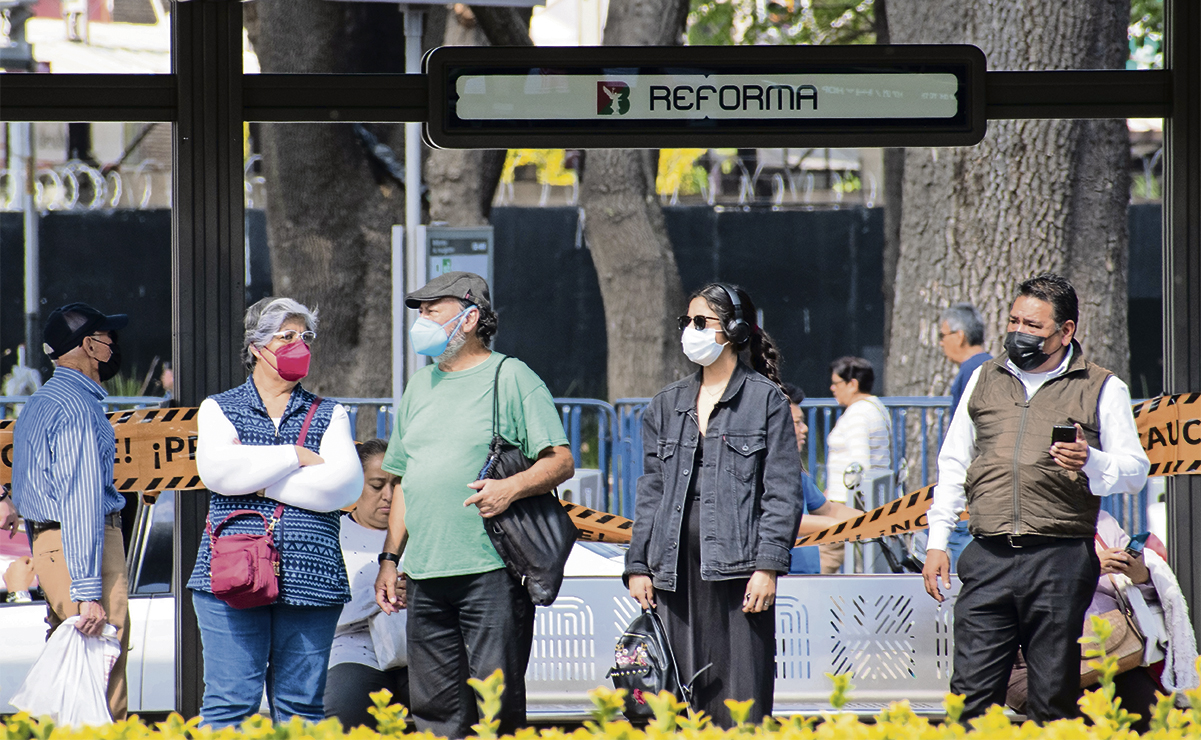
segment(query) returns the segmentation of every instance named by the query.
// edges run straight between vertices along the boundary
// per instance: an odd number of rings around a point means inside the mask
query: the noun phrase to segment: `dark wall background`
[[[843,354],[862,355],[883,368],[882,243],[883,209],[852,208],[836,211],[782,211],[673,206],[664,212],[686,292],[717,278],[739,284],[749,290],[784,358],[784,377],[814,396],[828,396],[828,362]],[[491,212],[496,234],[493,296],[501,321],[495,348],[522,358],[544,378],[554,395],[604,398],[607,344],[600,289],[575,208],[499,208]],[[144,374],[155,356],[168,360],[171,349],[170,300],[170,211],[164,210],[47,213],[41,221],[42,319],[56,306],[80,299],[109,312],[129,313],[132,324],[121,336],[126,374]],[[1160,206],[1149,204],[1130,207],[1130,316],[1133,392],[1137,397],[1158,394],[1162,386],[1161,249]],[[9,372],[23,333],[23,239],[20,213],[0,212],[0,374]],[[247,302],[272,293],[264,213],[256,210],[247,213],[248,267]],[[32,356],[48,374],[49,362],[38,349]]]

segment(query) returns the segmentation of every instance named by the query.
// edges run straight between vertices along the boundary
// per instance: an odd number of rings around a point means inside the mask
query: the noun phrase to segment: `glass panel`
[[[130,314],[130,326],[120,334],[123,359],[121,372],[107,384],[113,396],[163,395],[161,377],[171,358],[170,293],[171,237],[171,125],[166,123],[105,122],[83,123],[5,123],[0,159],[0,306],[0,375],[12,374],[29,330],[33,336],[23,363],[43,381],[50,376],[51,362],[41,349],[41,324],[55,307],[80,300],[110,313]],[[35,319],[26,326],[26,240],[37,242]],[[22,175],[31,161],[33,192],[25,198]],[[4,395],[24,395],[30,388],[17,382]],[[21,370],[20,377],[36,377]]]
[[[58,2],[43,0],[18,0],[5,5],[8,47],[3,49],[3,65],[6,70],[46,73],[168,74],[171,66],[170,3],[166,0],[62,0]]]

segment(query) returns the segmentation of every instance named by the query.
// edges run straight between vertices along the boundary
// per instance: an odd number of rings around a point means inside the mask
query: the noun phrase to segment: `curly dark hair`
[[[459,299],[461,309],[477,308],[480,313],[476,331],[477,336],[485,348],[490,348],[490,343],[498,328],[498,314],[489,306],[480,305],[464,299]]]
[[[757,371],[781,387],[783,382],[780,376],[780,370],[782,359],[772,339],[758,324],[756,308],[748,293],[740,286],[710,283],[697,290],[689,297],[689,301],[697,297],[703,297],[724,325],[734,320],[734,307],[729,295],[726,291],[726,286],[737,293],[742,310],[742,318],[750,325],[752,330],[747,340],[734,348],[740,353],[747,352],[750,365]]]

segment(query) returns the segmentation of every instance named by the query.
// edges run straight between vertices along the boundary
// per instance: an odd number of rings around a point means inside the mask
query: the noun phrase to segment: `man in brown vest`
[[[1084,617],[1101,573],[1093,542],[1101,496],[1138,491],[1144,484],[1149,463],[1139,441],[1127,385],[1108,371],[1086,360],[1075,338],[1079,301],[1068,280],[1046,273],[1023,282],[1009,312],[1005,356],[985,362],[970,378],[939,455],[939,480],[929,515],[930,529],[924,576],[927,592],[941,603],[940,585],[950,588],[947,540],[965,506],[970,512],[970,532],[975,538],[959,558],[958,573],[962,586],[954,608],[955,652],[951,691],[966,695],[965,720],[983,714],[991,705],[1003,703],[1015,654],[1020,646],[1028,662],[1028,716],[1039,723],[1078,715],[1080,645]],[[1052,443],[1055,426],[1075,426],[1075,441]]]

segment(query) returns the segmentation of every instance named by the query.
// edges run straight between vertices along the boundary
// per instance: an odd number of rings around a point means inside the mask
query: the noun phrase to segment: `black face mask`
[[[1027,372],[1031,372],[1045,363],[1050,359],[1051,355],[1042,351],[1043,346],[1050,337],[1041,337],[1027,333],[1014,331],[1007,334],[1004,344],[1005,349],[1010,360],[1020,369]]]
[[[108,345],[111,352],[110,357],[104,361],[98,361],[98,375],[101,382],[105,382],[116,376],[120,369],[122,358],[119,344],[115,336]]]

